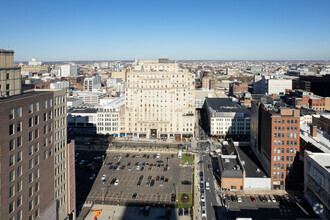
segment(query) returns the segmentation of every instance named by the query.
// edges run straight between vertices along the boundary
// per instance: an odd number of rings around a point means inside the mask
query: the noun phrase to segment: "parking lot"
[[[249,217],[253,219],[294,219],[298,218],[317,219],[317,216],[309,209],[307,204],[303,201],[297,202],[292,198],[285,195],[246,195],[236,196],[228,194],[224,197],[230,197],[230,199],[225,202],[223,197],[221,197],[222,204],[225,204],[229,208],[227,214],[227,219],[235,219],[238,217]]]
[[[112,153],[80,151],[77,160],[77,198],[78,202],[93,202],[99,204],[124,205],[136,205],[167,206],[174,205],[176,201],[176,195],[179,193],[190,193],[192,185],[185,185],[181,182],[185,180],[192,181],[192,167],[180,167],[180,160],[176,154],[125,152]],[[86,161],[83,166],[79,164],[82,160]]]

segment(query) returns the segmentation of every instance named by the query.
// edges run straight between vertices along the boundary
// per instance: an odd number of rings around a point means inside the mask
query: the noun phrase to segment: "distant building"
[[[21,68],[17,66],[14,66],[14,51],[10,50],[6,50],[0,49],[0,98],[7,97],[19,94],[21,93]]]
[[[293,89],[299,89],[304,90],[308,92],[312,92],[317,95],[325,97],[330,97],[330,91],[329,87],[330,81],[330,75],[315,75],[313,76],[299,76],[299,79],[294,79],[293,82]]]
[[[101,88],[101,77],[99,76],[92,76],[94,77],[86,78],[84,80],[84,90],[86,91],[90,91],[97,90]]]
[[[330,182],[330,153],[314,153],[309,151],[305,151],[304,156],[304,195],[307,201],[311,206],[317,215],[322,219],[330,219],[330,205],[329,201],[330,195],[330,188],[329,190]]]
[[[210,135],[215,136],[222,138],[232,138],[236,140],[248,140],[250,132],[250,111],[245,108],[240,106],[228,98],[206,98],[205,104],[205,108],[208,116],[209,129]]]
[[[61,65],[60,68],[61,69],[60,73],[60,77],[75,77],[78,73],[78,69],[77,65],[71,64],[64,64],[66,65]]]
[[[229,95],[232,96],[243,96],[243,94],[248,92],[248,84],[246,83],[236,82],[232,82],[231,84],[230,82],[229,91]]]
[[[121,78],[109,78],[107,81],[106,86],[107,84],[107,88],[110,88],[115,87],[116,84],[123,82]]]
[[[325,114],[318,115],[314,115],[312,119],[312,123],[316,126],[326,131],[326,133],[330,135],[330,115],[329,113],[325,113]]]
[[[128,70],[124,69],[120,71],[115,71],[111,73],[111,78],[121,78],[123,82],[127,82],[127,71]]]
[[[300,123],[300,146],[301,150],[300,153],[302,157],[304,155],[302,151],[307,150],[313,152],[317,152],[330,153],[330,135],[326,134],[324,130],[318,129],[316,125],[314,124],[310,124],[308,125]]]
[[[77,97],[81,99],[82,99],[83,103],[93,105],[98,105],[100,99],[108,96],[108,93],[104,92],[89,92],[73,91],[73,97]]]
[[[275,94],[285,94],[286,89],[292,89],[292,80],[290,79],[279,78],[275,76],[271,75],[265,75],[261,76],[257,75],[254,78],[253,89],[253,93],[256,94],[266,94],[270,95]]]
[[[154,61],[139,61],[139,65],[130,70],[127,74],[126,100],[125,105],[125,127],[126,131],[124,135],[131,137],[148,138],[160,138],[165,139],[169,138],[179,140],[193,137],[195,125],[195,79],[194,74],[190,73],[187,69],[180,69],[178,63],[166,63]]]
[[[31,66],[39,66],[43,65],[43,61],[39,61],[33,58],[32,60],[28,62],[28,65]]]
[[[198,109],[202,109],[206,98],[227,98],[227,97],[224,93],[213,91],[215,90],[211,90],[197,89],[199,90],[195,90],[195,108]]]
[[[68,81],[59,81],[61,82],[50,83],[50,89],[69,89],[70,85]]]

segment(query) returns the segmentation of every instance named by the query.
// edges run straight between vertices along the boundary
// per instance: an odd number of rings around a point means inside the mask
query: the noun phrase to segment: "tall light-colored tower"
[[[0,98],[21,94],[21,68],[17,66],[14,66],[14,51],[10,50],[6,50],[0,49]]]
[[[194,75],[185,69],[180,69],[177,63],[171,63],[166,59],[159,59],[159,61],[141,61],[127,72],[127,81],[125,107],[125,135],[142,138],[160,138],[165,139],[169,138],[179,140],[193,137],[194,133],[195,103],[195,82]]]

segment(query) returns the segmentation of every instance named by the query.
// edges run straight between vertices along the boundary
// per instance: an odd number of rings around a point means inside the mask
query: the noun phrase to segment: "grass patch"
[[[191,193],[178,193],[177,196],[178,203],[177,201],[176,206],[178,208],[191,208],[193,204],[193,194]],[[188,196],[188,201],[187,199],[183,199],[183,202],[181,199],[183,194],[189,195]]]
[[[182,157],[181,162],[183,163],[188,162],[189,164],[193,164],[194,162],[194,155],[192,154],[182,154]]]

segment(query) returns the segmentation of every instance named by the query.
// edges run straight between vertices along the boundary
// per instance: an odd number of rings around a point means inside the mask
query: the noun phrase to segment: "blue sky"
[[[119,0],[115,1],[109,0],[79,0],[34,1],[0,0],[0,48],[15,50],[15,60],[25,61],[34,58],[47,61],[64,60],[95,60],[132,59],[136,57],[142,59],[155,59],[159,57],[168,57],[172,59],[215,59],[224,60],[241,59],[245,60],[264,59],[291,59],[298,60],[303,59],[330,60],[330,0],[324,0],[217,0],[212,1],[204,0],[195,1],[173,0]]]

